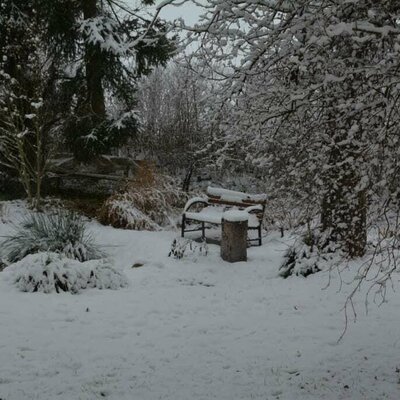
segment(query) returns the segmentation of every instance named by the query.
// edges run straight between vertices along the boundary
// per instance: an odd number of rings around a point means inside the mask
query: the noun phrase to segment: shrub
[[[161,227],[173,223],[173,217],[177,216],[187,199],[187,194],[182,191],[171,178],[165,175],[156,174],[150,169],[146,169],[142,168],[135,179],[129,182],[121,193],[111,196],[104,204],[99,214],[99,219],[101,223],[111,225],[117,228],[121,228],[141,230],[157,230]]]
[[[208,254],[208,246],[205,240],[200,243],[196,243],[190,239],[179,238],[175,238],[172,243],[170,251],[168,256],[177,259],[181,259],[188,255],[188,253],[191,255],[195,255],[196,253],[200,255],[207,256]]]
[[[329,233],[322,234],[317,230],[312,232],[310,231],[305,234],[290,247],[285,254],[283,262],[280,268],[279,275],[286,278],[292,275],[308,277],[307,276],[330,268],[339,262],[343,256],[340,252],[336,243],[329,241]]]
[[[81,261],[101,258],[102,254],[92,237],[86,230],[85,224],[82,218],[77,214],[71,212],[59,211],[55,214],[35,213],[29,214],[22,222],[20,226],[16,227],[14,233],[6,237],[6,239],[2,244],[2,255],[8,262],[13,263],[19,261],[29,254],[49,251],[63,254],[67,257]]]
[[[9,266],[3,272],[9,280],[20,290],[24,292],[39,292],[50,293],[55,292],[59,293],[63,291],[68,292],[77,293],[86,288],[111,289],[116,289],[127,286],[128,282],[126,277],[103,260],[94,260],[82,262],[68,258],[63,255],[56,253],[46,253],[29,254],[20,261]]]
[[[151,218],[142,212],[142,211],[135,207],[135,202],[136,198],[129,193],[123,193],[110,197],[103,206],[100,212],[100,222],[104,224],[108,224],[116,228],[140,230],[148,230],[152,231],[161,229],[159,225],[150,219]]]

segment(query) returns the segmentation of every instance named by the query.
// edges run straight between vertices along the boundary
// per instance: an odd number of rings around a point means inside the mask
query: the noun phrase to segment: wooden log
[[[222,259],[229,262],[247,261],[247,242],[248,220],[248,213],[241,211],[228,211],[223,214],[222,223],[221,255]]]
[[[54,171],[49,171],[48,175],[52,178],[89,178],[99,180],[121,181],[127,178],[123,176],[111,175],[109,175],[92,173],[78,172],[72,172],[62,171],[60,170],[56,172]]]

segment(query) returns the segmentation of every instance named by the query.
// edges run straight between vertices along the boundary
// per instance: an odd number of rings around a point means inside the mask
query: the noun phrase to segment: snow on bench
[[[248,221],[250,216],[249,212],[238,210],[228,210],[223,213],[222,218],[223,220],[231,222],[241,222]]]
[[[218,198],[222,201],[228,202],[251,203],[262,203],[266,201],[266,194],[251,194],[219,188],[207,187],[207,196],[214,198]]]
[[[234,210],[230,211],[224,211],[224,207],[206,207],[198,212],[185,212],[186,220],[190,220],[202,222],[206,222],[214,224],[222,224],[222,218],[226,219],[226,214],[228,214],[229,221],[232,221],[233,216],[229,214],[234,212]],[[259,226],[259,221],[256,215],[247,213],[243,215],[245,215],[248,222],[249,226],[255,228]],[[243,213],[243,211],[239,211],[237,212]]]
[[[228,210],[232,210],[231,217],[227,218],[245,218],[247,215],[248,223],[248,230],[258,230],[258,237],[255,239],[248,239],[250,242],[257,241],[260,246],[262,243],[261,235],[262,229],[262,222],[267,198],[265,194],[250,194],[219,188],[207,187],[207,197],[196,197],[189,200],[185,205],[182,216],[182,230],[181,234],[183,238],[186,232],[202,231],[202,238],[205,239],[205,223],[218,225],[222,224],[224,213]],[[187,229],[186,225],[193,225],[193,223],[200,223],[200,228]],[[199,211],[189,211],[192,207],[201,205],[203,208]]]

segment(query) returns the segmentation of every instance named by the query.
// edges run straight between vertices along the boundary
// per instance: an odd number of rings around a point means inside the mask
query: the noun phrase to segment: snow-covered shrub
[[[334,264],[341,261],[343,256],[339,250],[337,243],[328,240],[329,235],[326,234],[322,235],[317,231],[313,232],[309,232],[304,235],[289,248],[284,256],[284,260],[280,268],[279,276],[286,278],[292,275],[308,277],[308,275],[331,268]]]
[[[163,226],[173,223],[173,217],[177,215],[183,207],[188,197],[176,184],[171,177],[165,175],[157,174],[150,171],[139,173],[138,177],[128,183],[122,193],[116,194],[107,199],[100,211],[99,218],[103,224],[109,224],[117,228],[121,228],[141,230],[156,230]]]
[[[161,229],[159,225],[150,219],[150,217],[145,214],[135,206],[135,197],[131,196],[131,193],[123,193],[111,197],[104,204],[100,213],[100,221],[105,224],[109,224],[115,228],[119,228],[139,230],[148,230],[152,231]]]
[[[208,252],[208,246],[206,242],[196,243],[190,239],[179,238],[175,238],[172,243],[170,251],[168,256],[177,259],[182,259],[186,255],[188,255],[188,251],[191,255],[196,254],[207,256]]]
[[[12,282],[18,289],[24,292],[42,292],[47,293],[58,292],[68,292],[77,293],[82,290],[87,288],[110,289],[116,289],[127,286],[128,282],[126,277],[120,272],[115,269],[104,260],[94,260],[82,262],[68,258],[61,254],[48,252],[27,255],[27,256],[21,260],[7,267],[3,272],[8,280]]]
[[[92,237],[87,231],[84,220],[77,214],[70,212],[60,210],[53,214],[45,213],[31,213],[23,219],[20,225],[15,227],[15,232],[6,237],[5,241],[1,243],[1,251],[2,255],[8,262],[13,263],[19,261],[27,255],[47,251],[61,253],[70,258],[82,261],[101,258],[102,254]]]

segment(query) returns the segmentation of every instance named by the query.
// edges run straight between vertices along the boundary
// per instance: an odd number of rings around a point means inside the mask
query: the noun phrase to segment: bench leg
[[[182,217],[181,235],[181,237],[184,238],[185,228],[185,222],[186,218],[184,214]]]
[[[259,242],[259,246],[263,245],[262,244],[262,233],[261,224],[258,228]]]
[[[204,242],[205,238],[205,224],[206,223],[202,222],[202,239]]]

